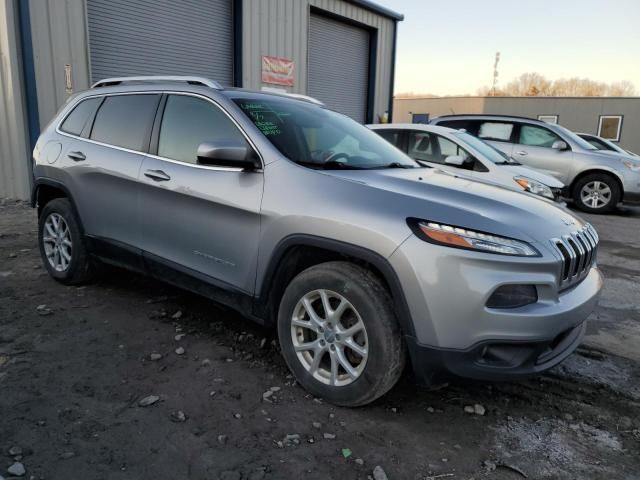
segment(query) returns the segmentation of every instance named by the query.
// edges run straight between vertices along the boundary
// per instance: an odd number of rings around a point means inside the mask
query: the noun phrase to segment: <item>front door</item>
[[[152,151],[157,151],[157,155],[150,155],[144,160],[140,174],[140,227],[142,234],[141,245],[147,257],[219,284],[253,294],[260,229],[260,206],[263,189],[263,174],[231,168],[221,168],[197,164],[197,148],[203,142],[230,141],[246,142],[244,135],[224,111],[211,101],[202,97],[183,94],[169,94],[160,120],[156,146],[152,144]]]
[[[560,137],[550,130],[541,126],[521,124],[517,135],[517,139],[513,149],[513,158],[524,165],[537,169],[554,177],[566,184],[569,178],[569,174],[573,155],[571,150],[560,150],[552,148],[554,142],[562,140]]]

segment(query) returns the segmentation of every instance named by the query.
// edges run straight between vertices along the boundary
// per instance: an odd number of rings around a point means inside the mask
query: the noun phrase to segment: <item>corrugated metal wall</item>
[[[145,0],[87,0],[89,37],[91,56],[92,82],[111,77],[145,75],[199,75],[213,78],[225,85],[233,85],[233,67],[232,0],[156,0],[152,2]]]
[[[370,42],[374,40],[368,30],[360,28],[320,15],[312,14],[309,23],[308,66],[308,94],[324,102],[328,107],[347,115],[362,123],[366,123],[367,115],[369,72]],[[334,52],[340,52],[339,56]]]
[[[28,199],[30,194],[29,173],[29,150],[28,146],[23,87],[24,83],[21,73],[21,64],[17,5],[19,0],[2,0],[0,4],[0,179],[0,197],[5,197],[21,199]]]
[[[71,94],[89,87],[88,47],[86,31],[85,0],[29,0],[32,36],[40,126],[42,128],[49,122]],[[67,90],[65,79],[65,65],[71,65],[72,90]]]
[[[294,60],[295,64],[294,86],[290,91],[303,94],[307,94],[307,78],[308,68],[307,59],[309,12],[311,6],[354,20],[378,30],[378,41],[376,65],[374,119],[388,110],[393,55],[394,21],[353,4],[339,0],[243,0],[243,87],[248,88],[259,89],[264,85],[261,81],[261,56],[266,55],[288,58]]]

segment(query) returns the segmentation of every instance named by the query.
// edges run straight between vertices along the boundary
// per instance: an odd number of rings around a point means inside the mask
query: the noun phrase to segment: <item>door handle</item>
[[[72,152],[68,153],[67,157],[77,162],[78,161],[84,161],[86,158],[85,154],[79,151],[74,151],[76,152]]]
[[[524,151],[520,151],[516,152],[517,155],[522,156],[527,156],[528,154],[528,152]]]
[[[161,170],[146,170],[144,173],[145,176],[155,181],[167,181],[171,179],[171,177],[163,171]]]

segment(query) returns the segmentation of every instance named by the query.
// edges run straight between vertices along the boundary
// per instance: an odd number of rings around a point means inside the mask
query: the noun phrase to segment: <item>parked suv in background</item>
[[[521,117],[490,115],[449,115],[435,118],[429,123],[463,130],[490,143],[523,164],[550,174],[568,186],[568,193],[573,199],[577,207],[585,211],[595,213],[605,213],[611,211],[621,201],[640,201],[640,162],[624,161],[620,156],[601,151],[569,130],[561,126]]]
[[[491,145],[465,132],[444,127],[421,124],[375,124],[367,126],[422,165],[430,167],[436,167],[453,174],[479,181],[487,182],[523,192],[529,192],[547,199],[559,201],[564,185],[552,176],[524,166]]]
[[[400,377],[408,356],[418,377],[427,384],[437,382],[443,372],[484,379],[506,379],[539,372],[556,365],[576,348],[585,330],[585,319],[595,306],[603,281],[595,264],[598,238],[594,228],[555,204],[526,195],[423,168],[362,125],[313,101],[266,93],[224,88],[206,78],[140,78],[108,79],[71,99],[42,134],[34,151],[34,206],[38,207],[40,252],[47,270],[58,281],[71,285],[89,279],[95,259],[146,273],[228,305],[263,324],[277,326],[283,356],[298,381],[311,392],[339,405],[364,405],[388,391]]]

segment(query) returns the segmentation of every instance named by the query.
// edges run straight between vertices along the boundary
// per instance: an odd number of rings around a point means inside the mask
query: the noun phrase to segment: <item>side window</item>
[[[464,165],[456,168],[473,169],[475,159],[465,150],[455,143],[441,136],[437,136],[438,145],[440,154],[441,162],[439,163],[444,163],[447,157],[452,156],[461,156],[464,160]]]
[[[116,95],[107,97],[97,113],[90,137],[92,140],[141,152],[146,151],[146,143],[153,121],[160,95],[155,94],[137,94],[133,95]]]
[[[590,137],[585,139],[593,146],[598,149],[603,150],[610,150],[610,147],[602,142],[599,139]]]
[[[81,134],[88,120],[92,117],[102,100],[102,97],[94,97],[80,102],[67,116],[60,126],[60,130],[66,133],[78,136]]]
[[[551,148],[554,142],[561,139],[556,134],[545,128],[529,125],[521,125],[518,144],[530,146]]]
[[[197,163],[197,147],[202,143],[212,141],[234,141],[246,143],[245,138],[228,116],[219,108],[210,102],[203,99],[185,95],[170,95],[167,100],[160,129],[158,148],[158,155],[164,157],[189,163]]]
[[[511,140],[511,136],[514,129],[514,124],[501,122],[482,122],[479,127],[478,133],[478,137],[485,140],[501,141],[508,142]]]
[[[421,131],[410,131],[408,135],[408,154],[412,159],[433,162],[437,162],[438,160],[434,155],[434,149],[431,141],[432,137],[429,133]]]
[[[464,130],[468,133],[472,135],[477,135],[479,121],[475,120],[465,120],[461,119],[459,120],[447,120],[437,123],[437,125],[454,129],[459,130]]]
[[[401,131],[398,130],[380,129],[378,130],[374,130],[377,134],[386,140],[393,145],[399,148],[402,146],[400,145],[401,139]]]

